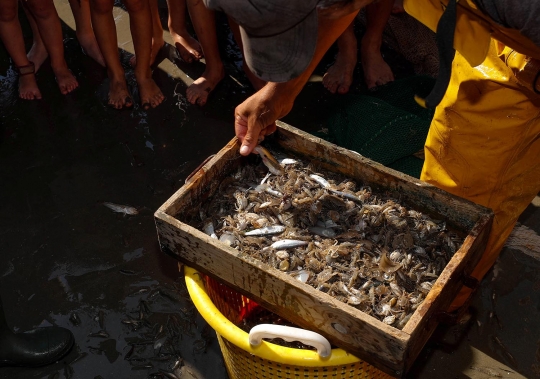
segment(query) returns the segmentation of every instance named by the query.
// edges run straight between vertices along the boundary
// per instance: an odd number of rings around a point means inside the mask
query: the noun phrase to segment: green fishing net
[[[422,167],[423,160],[413,155],[423,149],[434,110],[422,108],[415,102],[414,95],[427,96],[434,84],[434,79],[427,76],[411,76],[387,84],[368,94],[348,94],[341,96],[335,96],[336,100],[331,106],[327,123],[328,135],[324,138],[338,145],[355,151],[368,158],[409,175],[419,178]]]

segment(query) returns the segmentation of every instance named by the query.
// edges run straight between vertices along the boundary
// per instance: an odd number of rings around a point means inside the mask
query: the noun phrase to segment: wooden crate
[[[188,265],[223,282],[267,308],[301,327],[321,333],[334,344],[393,376],[403,376],[410,367],[440,320],[439,315],[445,311],[480,258],[490,230],[493,216],[492,211],[396,171],[285,124],[278,122],[278,130],[264,142],[304,159],[317,161],[325,169],[343,174],[359,183],[371,186],[374,193],[385,191],[400,199],[400,203],[440,219],[445,219],[448,225],[466,235],[464,243],[448,264],[423,302],[417,309],[403,330],[396,329],[296,279],[214,239],[181,221],[196,213],[203,202],[215,193],[222,179],[234,171],[245,159],[238,152],[240,145],[236,137],[207,162],[166,202],[155,212],[155,221],[162,250]]]

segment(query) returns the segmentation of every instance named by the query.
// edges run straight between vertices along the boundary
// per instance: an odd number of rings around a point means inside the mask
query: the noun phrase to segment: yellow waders
[[[421,179],[456,195],[493,209],[495,216],[491,233],[484,254],[471,275],[481,280],[494,263],[519,216],[540,191],[540,95],[519,84],[513,73],[520,71],[519,63],[527,61],[524,56],[516,57],[515,52],[492,39],[487,56],[483,63],[473,68],[459,51],[454,58],[450,83],[442,102],[437,106],[425,146],[425,159]],[[463,287],[448,311],[453,311],[462,305],[470,294],[470,289]],[[512,70],[504,63],[510,54],[514,63]]]

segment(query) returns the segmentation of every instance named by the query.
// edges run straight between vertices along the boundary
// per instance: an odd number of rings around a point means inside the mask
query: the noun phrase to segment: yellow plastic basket
[[[228,374],[231,379],[268,379],[272,378],[311,379],[346,379],[369,378],[392,378],[391,376],[341,349],[333,349],[329,358],[321,358],[316,351],[285,347],[264,341],[259,346],[251,346],[248,337],[250,335],[235,325],[256,304],[248,298],[228,287],[211,279],[189,267],[184,266],[186,284],[192,301],[206,322],[216,331],[217,337],[224,359]]]

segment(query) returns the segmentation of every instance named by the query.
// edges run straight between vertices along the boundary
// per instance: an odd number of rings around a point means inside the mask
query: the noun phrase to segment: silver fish
[[[362,204],[362,202],[359,197],[355,196],[355,195],[340,191],[335,190],[328,188],[328,191],[336,195],[341,196],[345,198],[361,204]]]
[[[257,229],[252,230],[245,233],[243,234],[246,236],[261,236],[275,234],[281,233],[285,231],[286,227],[281,225],[271,225],[273,226],[269,226]]]
[[[280,192],[273,189],[266,184],[262,184],[254,187],[254,190],[258,192],[263,192],[263,191],[273,196],[278,197],[283,197],[283,194]]]
[[[271,248],[279,250],[284,249],[293,248],[307,245],[308,243],[307,241],[284,239],[285,240],[281,240],[274,242],[271,246]]]
[[[258,153],[269,170],[271,172],[275,175],[283,175],[285,172],[283,168],[280,164],[268,150],[260,145],[257,145],[253,150]]]
[[[139,213],[137,209],[131,206],[125,205],[121,205],[108,202],[103,202],[103,205],[107,207],[115,212],[122,213],[124,213],[124,215],[136,215]]]
[[[315,174],[311,174],[309,177],[313,179],[320,185],[324,188],[328,188],[331,186],[329,182],[327,180],[320,176]]]
[[[308,230],[312,233],[321,236],[321,237],[332,238],[336,236],[336,234],[334,230],[329,228],[325,228],[316,226],[314,227],[309,227]]]
[[[278,161],[282,165],[287,165],[294,164],[298,163],[298,161],[294,159],[290,158],[284,158]]]
[[[218,239],[217,235],[215,233],[213,222],[210,220],[206,222],[206,223],[203,227],[204,232],[212,238],[214,239]]]

